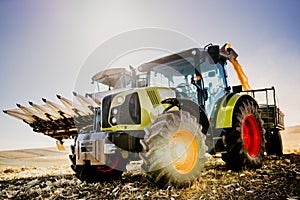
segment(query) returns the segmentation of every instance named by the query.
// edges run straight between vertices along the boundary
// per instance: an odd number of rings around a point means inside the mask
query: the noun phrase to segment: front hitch
[[[76,165],[85,165],[83,164],[88,163],[91,165],[106,165],[106,156],[110,154],[115,154],[117,149],[115,145],[109,142],[110,141],[106,138],[108,137],[108,133],[104,132],[95,132],[97,133],[83,134],[79,134],[75,146],[76,161]]]

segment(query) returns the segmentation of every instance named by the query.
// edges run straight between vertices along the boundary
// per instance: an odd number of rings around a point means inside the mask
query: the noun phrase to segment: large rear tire
[[[221,156],[225,162],[228,168],[235,170],[239,170],[246,166],[252,168],[256,168],[261,166],[263,161],[265,144],[263,122],[261,118],[256,105],[253,101],[247,100],[241,100],[236,106],[234,110],[233,116],[233,120],[232,129],[226,134],[225,144],[227,152]]]
[[[205,143],[205,135],[201,132],[202,126],[197,121],[195,117],[184,111],[172,111],[161,115],[144,131],[146,131],[145,138],[141,140],[141,144],[143,147],[143,152],[140,153],[140,156],[143,161],[142,168],[159,187],[163,187],[167,185],[173,185],[177,187],[185,186],[195,179],[201,172],[204,168],[204,164],[206,160],[205,154],[207,150],[207,147]]]

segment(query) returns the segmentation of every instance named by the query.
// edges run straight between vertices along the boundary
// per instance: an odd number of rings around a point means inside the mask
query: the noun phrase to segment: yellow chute
[[[228,59],[231,63],[234,69],[241,84],[243,89],[243,91],[251,90],[251,88],[248,82],[248,79],[237,59],[238,55],[232,48],[231,44],[226,44],[220,49],[220,53],[227,57],[228,57]]]

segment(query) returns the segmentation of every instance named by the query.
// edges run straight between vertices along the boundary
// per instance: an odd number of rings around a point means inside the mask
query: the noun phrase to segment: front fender
[[[215,122],[214,124],[216,129],[227,128],[231,128],[233,124],[232,120],[233,118],[234,110],[237,104],[237,102],[247,99],[254,102],[257,106],[257,103],[255,99],[249,95],[245,94],[237,93],[230,93],[232,94],[225,95],[219,104],[215,107],[214,111],[215,115]]]
[[[192,115],[197,118],[198,122],[202,125],[202,131],[205,135],[206,134],[209,128],[210,124],[206,113],[202,107],[200,105],[189,99],[184,98],[180,98],[178,99],[180,104],[181,109],[188,112]]]

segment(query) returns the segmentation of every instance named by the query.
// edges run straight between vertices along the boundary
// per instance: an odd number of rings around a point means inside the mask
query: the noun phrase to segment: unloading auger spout
[[[244,72],[241,65],[239,63],[237,59],[238,55],[233,49],[231,44],[226,44],[220,49],[220,53],[224,56],[227,57],[230,62],[232,65],[242,86],[243,91],[251,90],[251,88],[248,82],[248,78]]]

